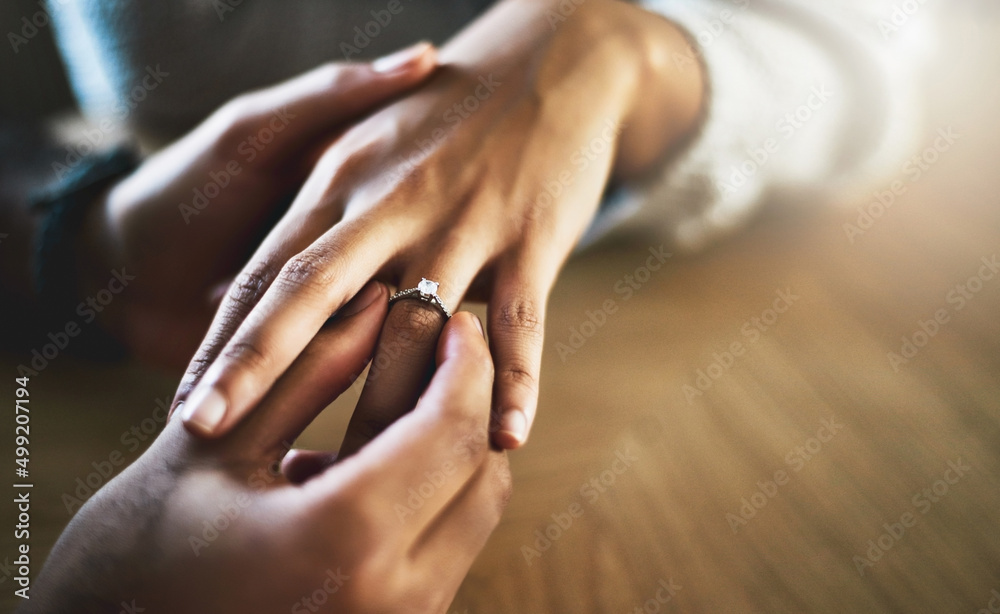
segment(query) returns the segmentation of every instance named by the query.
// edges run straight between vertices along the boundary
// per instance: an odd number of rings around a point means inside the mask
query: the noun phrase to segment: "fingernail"
[[[205,434],[211,434],[221,422],[227,412],[227,403],[225,397],[213,387],[207,387],[196,391],[184,404],[182,416],[183,422],[194,426]]]
[[[365,309],[381,296],[383,289],[383,285],[378,282],[369,282],[355,297],[339,310],[337,315],[343,317],[348,317],[357,314]]]
[[[416,44],[378,59],[373,62],[371,66],[375,72],[384,73],[390,73],[401,70],[417,60],[425,53],[431,45],[427,41],[423,41]]]
[[[501,428],[498,434],[507,436],[506,438],[513,439],[508,446],[508,442],[504,442],[504,447],[509,448],[518,446],[524,443],[527,437],[527,420],[524,412],[517,410],[513,410],[508,412],[503,416]]]
[[[473,319],[477,329],[483,336],[485,340],[486,336],[483,325],[479,317],[473,314]]]

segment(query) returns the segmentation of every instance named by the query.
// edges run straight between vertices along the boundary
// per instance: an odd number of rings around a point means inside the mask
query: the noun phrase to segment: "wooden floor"
[[[957,144],[864,235],[849,243],[842,226],[858,217],[852,206],[770,217],[700,257],[673,257],[626,301],[614,284],[645,263],[648,244],[623,246],[581,256],[568,267],[552,297],[540,413],[529,447],[512,455],[516,492],[504,519],[451,607],[456,613],[799,612],[978,612],[1000,587],[1000,275],[971,284],[986,260],[1000,255],[1000,132],[997,46],[986,29],[958,19],[949,53],[938,60],[933,119],[927,133],[951,124],[962,134]],[[153,412],[156,398],[172,393],[173,382],[133,367],[111,371],[60,362],[37,378],[33,463],[36,482],[32,547],[45,551],[69,517],[59,497],[115,449],[135,458],[119,438]],[[304,437],[303,445],[329,445],[345,422],[330,411]],[[594,332],[583,322],[609,298],[619,308]],[[593,334],[572,354],[561,358],[557,344],[570,345],[571,327]],[[922,345],[905,363],[891,364],[889,352],[902,355],[904,336]],[[784,313],[770,312],[779,293],[794,296]],[[934,335],[923,335],[920,323],[942,315]],[[9,603],[11,580],[0,579],[4,603]],[[743,355],[727,357],[738,341]],[[1,506],[7,528],[11,505]],[[4,554],[11,537],[3,530]]]

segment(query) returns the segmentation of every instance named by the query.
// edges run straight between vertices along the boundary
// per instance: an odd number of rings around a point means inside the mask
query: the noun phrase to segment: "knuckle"
[[[323,66],[323,77],[328,91],[335,93],[349,93],[364,84],[363,77],[359,69],[359,65],[347,64],[336,62],[330,62]]]
[[[273,266],[268,262],[262,262],[240,273],[232,282],[227,293],[227,299],[220,308],[218,318],[195,354],[190,361],[179,388],[179,394],[185,395],[190,392],[220,355],[240,362],[257,364],[263,356],[254,346],[247,344],[238,344],[227,347],[234,333],[250,311],[258,304],[275,276]]]
[[[198,351],[190,361],[178,389],[178,396],[186,396],[194,388],[221,353],[250,308],[249,306],[244,310],[237,310],[234,306],[225,311],[220,325],[209,332]]]
[[[217,110],[213,115],[212,120],[217,127],[219,138],[215,141],[218,153],[231,156],[240,142],[251,133],[257,110],[256,94],[248,93],[234,97]]]
[[[186,397],[195,387],[214,360],[214,351],[212,355],[205,351],[199,349],[199,352],[190,362],[186,371],[179,384],[177,394],[178,397]]]
[[[328,187],[325,193],[326,200],[332,202],[344,197],[349,197],[354,189],[361,183],[361,179],[368,177],[372,168],[384,158],[384,146],[376,137],[352,130],[329,146],[323,154],[322,163],[328,174]]]
[[[496,321],[501,333],[522,335],[540,339],[543,333],[543,323],[540,309],[535,301],[527,297],[519,296],[507,301],[500,306]]]
[[[262,349],[252,342],[248,341],[233,342],[224,350],[223,357],[241,367],[250,371],[260,371],[265,369],[269,363],[267,355]]]
[[[357,183],[357,178],[366,176],[371,168],[376,165],[382,159],[383,145],[375,136],[359,134],[356,141],[350,144],[350,152],[341,160],[335,173],[335,183]]]
[[[333,264],[335,256],[333,252],[328,251],[320,252],[314,248],[300,253],[288,260],[281,270],[276,281],[282,287],[298,292],[306,291],[324,295],[335,280],[339,278],[339,268]]]
[[[228,296],[232,306],[228,313],[228,317],[236,317],[240,320],[258,303],[276,276],[276,266],[270,261],[264,261],[240,273],[234,280],[229,289]]]
[[[394,193],[396,200],[405,206],[412,202],[413,197],[435,192],[447,184],[443,162],[440,149],[429,153],[422,153],[414,154],[421,156],[416,164],[408,162],[403,162],[396,168]]]
[[[533,390],[537,390],[538,386],[538,381],[536,376],[532,370],[528,369],[525,365],[516,362],[505,365],[500,371],[499,379],[501,383],[509,383],[521,385]]]
[[[485,427],[480,416],[465,415],[455,419],[455,430],[456,436],[452,446],[451,452],[459,462],[477,466],[483,463],[490,449],[489,432]]]
[[[409,299],[398,300],[394,305],[386,326],[391,337],[405,337],[416,345],[425,345],[436,341],[444,322],[443,317],[434,306],[425,304],[421,301]]]
[[[405,168],[403,173],[398,176],[397,186],[400,192],[405,194],[412,193],[420,193],[430,187],[432,180],[432,170],[426,159],[414,165],[411,165]]]

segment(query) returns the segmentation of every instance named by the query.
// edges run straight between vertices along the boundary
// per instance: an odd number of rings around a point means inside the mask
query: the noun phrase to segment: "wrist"
[[[624,117],[614,175],[617,180],[628,180],[643,177],[658,168],[690,140],[700,127],[706,98],[706,79],[705,70],[686,33],[679,25],[639,7],[615,1],[620,16],[619,27],[624,28],[633,44],[630,49],[638,76],[637,83]]]
[[[94,315],[85,312],[86,305],[80,302],[82,281],[80,273],[84,264],[79,246],[95,202],[107,187],[135,167],[134,154],[125,148],[117,148],[85,159],[65,177],[37,195],[32,206],[41,216],[36,235],[35,258],[35,283],[40,314],[47,326],[70,326],[83,316],[83,324],[90,324],[101,309],[93,309]],[[98,331],[73,346],[76,354],[111,358],[120,356],[121,349],[114,341]]]

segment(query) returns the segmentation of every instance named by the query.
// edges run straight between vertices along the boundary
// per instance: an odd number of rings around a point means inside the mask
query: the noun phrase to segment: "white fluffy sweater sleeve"
[[[921,125],[915,88],[920,59],[909,39],[927,37],[916,14],[897,27],[891,25],[892,5],[876,0],[861,4],[807,0],[642,0],[639,4],[685,28],[693,46],[689,53],[674,55],[677,67],[706,70],[706,106],[698,134],[663,169],[644,182],[621,186],[610,194],[584,244],[617,230],[646,231],[670,240],[678,249],[694,250],[743,224],[763,202],[780,200],[808,205],[872,188],[898,170],[903,158],[914,150]]]

